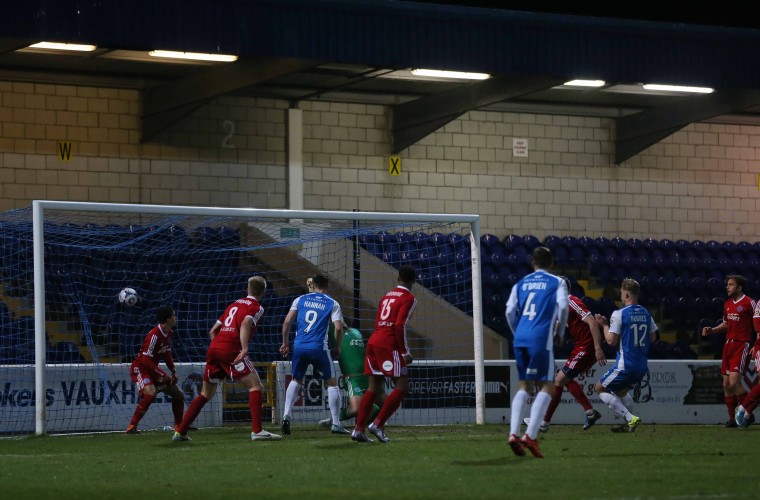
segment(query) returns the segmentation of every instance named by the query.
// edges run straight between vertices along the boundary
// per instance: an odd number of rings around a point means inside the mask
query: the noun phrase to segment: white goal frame
[[[473,341],[476,393],[475,404],[476,424],[485,424],[483,321],[480,258],[480,216],[476,214],[432,214],[410,213],[322,211],[207,207],[101,203],[36,200],[32,203],[33,238],[34,290],[35,344],[35,407],[36,434],[41,435],[46,433],[46,407],[45,400],[46,378],[45,284],[44,249],[45,240],[44,227],[45,210],[95,212],[112,212],[212,216],[264,217],[292,219],[340,219],[350,221],[379,221],[421,223],[443,223],[452,222],[469,224],[472,274],[473,324]]]

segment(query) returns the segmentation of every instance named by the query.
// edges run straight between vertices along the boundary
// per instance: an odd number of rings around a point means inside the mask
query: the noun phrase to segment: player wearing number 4
[[[567,321],[568,309],[568,291],[564,280],[548,272],[554,262],[551,251],[545,247],[537,247],[532,251],[531,260],[534,272],[524,277],[512,288],[506,309],[506,318],[514,334],[514,347],[519,389],[512,400],[509,445],[515,455],[524,456],[526,447],[536,458],[543,458],[536,439],[542,421],[552,398],[555,374],[553,348],[554,329],[557,323],[557,335],[561,342]],[[540,389],[531,408],[529,424],[522,438],[518,437],[522,420],[522,414],[528,399],[528,382],[532,382]]]
[[[339,417],[341,402],[340,388],[338,388],[333,361],[328,344],[328,331],[331,323],[334,327],[336,344],[336,357],[340,358],[340,349],[343,333],[343,317],[339,303],[325,293],[329,285],[329,279],[321,273],[311,278],[311,284],[307,283],[312,292],[295,299],[283,323],[281,353],[285,358],[290,353],[289,338],[292,322],[296,319],[296,335],[294,341],[292,369],[292,379],[287,388],[284,412],[282,422],[282,433],[291,434],[290,419],[293,407],[303,384],[303,380],[309,365],[313,364],[315,372],[323,374],[327,388],[329,406],[332,418],[332,432],[336,434],[349,434],[341,425]]]
[[[130,423],[126,430],[126,434],[135,434],[139,433],[137,426],[155,399],[158,392],[164,392],[171,397],[175,430],[179,427],[183,415],[184,405],[184,396],[182,392],[177,386],[177,378],[175,372],[175,366],[171,352],[173,329],[176,325],[177,318],[172,306],[160,306],[156,314],[158,323],[145,337],[140,352],[131,365],[130,370],[131,379],[138,385],[140,399]],[[159,368],[158,364],[162,359],[172,374],[169,375]]]
[[[622,281],[620,293],[623,308],[613,312],[609,324],[604,316],[597,314],[596,319],[603,328],[605,339],[610,346],[619,345],[615,365],[603,375],[595,387],[595,391],[614,413],[626,419],[627,423],[612,429],[613,432],[634,432],[640,422],[640,418],[631,413],[633,401],[628,392],[630,388],[639,383],[647,372],[647,357],[650,345],[656,338],[657,326],[649,312],[638,303],[640,284],[632,278],[626,278]]]
[[[199,414],[202,408],[215,394],[219,383],[228,376],[231,381],[241,381],[248,389],[252,429],[251,440],[276,440],[282,437],[262,429],[261,421],[262,405],[262,384],[254,366],[248,356],[249,342],[264,313],[260,303],[266,292],[266,281],[261,276],[255,276],[248,279],[246,297],[239,299],[229,305],[210,331],[211,343],[207,352],[201,393],[193,400],[184,417],[179,429],[173,436],[173,441],[188,441],[187,430]]]

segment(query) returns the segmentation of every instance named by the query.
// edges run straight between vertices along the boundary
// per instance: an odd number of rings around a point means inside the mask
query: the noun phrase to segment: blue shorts
[[[646,373],[646,369],[642,370],[633,370],[621,369],[616,365],[609,369],[600,379],[600,384],[608,390],[609,392],[616,393],[622,390],[628,390],[640,382]]]
[[[553,352],[552,350],[548,350],[544,347],[540,348],[514,347],[516,363],[518,374],[518,380],[539,381],[554,381],[556,371]]]
[[[292,371],[292,375],[294,379],[303,380],[309,365],[313,365],[313,371],[315,378],[319,378],[326,380],[335,377],[335,368],[329,351],[323,349],[307,350],[295,349],[293,354]]]

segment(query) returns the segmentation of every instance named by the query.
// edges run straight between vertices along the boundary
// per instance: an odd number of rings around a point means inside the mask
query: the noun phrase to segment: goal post
[[[262,275],[272,287],[262,302],[266,314],[252,341],[251,355],[257,363],[281,363],[278,352],[282,321],[293,299],[305,292],[306,278],[320,271],[331,279],[329,293],[339,301],[349,325],[357,327],[366,337],[371,334],[378,300],[394,285],[398,266],[411,263],[419,272],[414,291],[419,305],[411,323],[410,344],[416,362],[409,379],[430,380],[464,366],[453,378],[474,386],[474,394],[464,387],[430,390],[435,384],[425,381],[404,405],[410,409],[398,424],[419,423],[411,410],[451,416],[437,420],[426,417],[425,422],[485,422],[484,337],[480,266],[479,215],[250,209],[46,201],[33,201],[31,213],[13,221],[0,220],[3,238],[27,239],[33,257],[16,265],[34,267],[28,298],[34,302],[34,429],[35,433],[121,429],[136,400],[122,375],[119,383],[114,376],[126,373],[143,337],[155,322],[153,316],[160,305],[169,303],[178,311],[174,356],[187,374],[184,388],[188,401],[197,391],[210,328],[228,303],[245,293],[245,276]],[[235,422],[234,387],[229,387],[220,400],[221,423]],[[126,307],[115,298],[123,287],[134,287],[140,299],[137,306]],[[72,344],[82,352],[79,360],[60,357],[61,345]],[[145,418],[166,418],[168,405],[153,405]],[[0,375],[6,369],[10,381],[21,364],[0,360]],[[0,429],[0,434],[31,432],[24,425]],[[324,413],[327,402],[319,400],[313,410]],[[19,324],[12,307],[7,307],[10,321]],[[490,344],[503,342],[488,331]],[[267,402],[274,418],[276,401]],[[6,419],[11,404],[0,409]],[[1,277],[24,271],[8,270]]]

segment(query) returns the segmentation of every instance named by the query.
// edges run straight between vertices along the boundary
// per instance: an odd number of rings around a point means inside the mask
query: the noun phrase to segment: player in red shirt
[[[753,413],[754,409],[760,404],[760,384],[758,382],[744,398],[740,405],[737,408],[735,414],[735,423],[740,427],[745,428],[752,424],[755,420]],[[760,302],[757,302],[755,308],[753,318],[753,325],[756,332],[760,332]],[[753,349],[756,369],[760,369],[760,334],[756,341]]]
[[[415,310],[417,302],[411,290],[416,280],[416,270],[410,266],[402,266],[399,270],[398,285],[381,299],[377,312],[375,329],[366,345],[365,372],[369,377],[369,387],[361,400],[352,439],[359,442],[369,442],[373,441],[365,434],[370,414],[378,393],[385,382],[385,376],[393,377],[396,387],[386,399],[378,415],[368,428],[382,443],[391,441],[385,436],[384,429],[386,421],[394,414],[409,391],[408,374],[408,366],[413,360],[408,348],[406,333],[407,325]]]
[[[184,396],[182,392],[177,386],[176,370],[171,351],[172,345],[173,329],[176,325],[177,318],[175,312],[171,306],[166,305],[160,307],[157,312],[158,325],[151,329],[144,339],[140,352],[130,366],[130,376],[137,386],[140,398],[130,423],[126,430],[126,434],[135,434],[139,433],[137,426],[155,399],[158,392],[164,392],[171,397],[175,428],[178,428],[183,416],[184,404]],[[163,361],[171,373],[170,376],[157,365]]]
[[[755,302],[743,292],[746,281],[744,277],[739,275],[729,275],[726,279],[726,287],[728,298],[724,306],[724,313],[722,322],[717,327],[703,327],[702,336],[718,333],[726,332],[726,342],[723,349],[721,370],[722,374],[725,401],[729,415],[729,419],[723,427],[736,427],[736,410],[746,394],[742,384],[742,379],[747,370],[750,357],[750,348],[756,337],[753,321]]]
[[[266,281],[261,276],[255,276],[248,279],[247,296],[237,300],[229,305],[210,331],[211,342],[207,355],[201,392],[191,403],[183,419],[179,429],[173,436],[174,441],[188,441],[187,430],[198,415],[205,404],[214,396],[219,382],[228,377],[232,381],[241,381],[249,389],[249,407],[252,424],[251,440],[274,440],[282,437],[262,429],[261,419],[263,386],[253,364],[248,356],[249,342],[258,324],[263,316],[264,310],[260,305],[260,300],[264,297],[266,290]]]
[[[549,405],[543,422],[539,428],[540,432],[547,432],[554,412],[558,406],[565,387],[582,406],[585,412],[585,421],[583,429],[588,430],[602,415],[593,408],[582,388],[574,379],[591,368],[597,361],[601,367],[606,365],[607,360],[601,345],[601,334],[599,325],[584,303],[577,296],[569,295],[569,309],[567,330],[574,343],[574,347],[563,367],[557,371],[552,399]],[[570,285],[568,278],[563,278],[569,289]],[[524,420],[529,423],[529,417]]]

